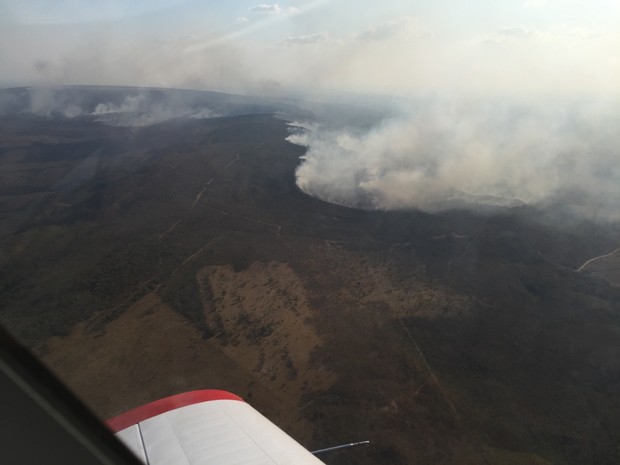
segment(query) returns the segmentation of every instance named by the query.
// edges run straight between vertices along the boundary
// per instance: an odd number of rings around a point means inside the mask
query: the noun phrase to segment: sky
[[[31,84],[117,84],[264,92],[293,89],[344,90],[394,95],[427,93],[486,94],[533,96],[544,94],[576,95],[580,94],[619,95],[620,74],[620,3],[615,0],[456,0],[409,1],[295,0],[278,3],[260,3],[255,1],[171,0],[102,0],[95,3],[75,0],[0,0],[0,86]]]

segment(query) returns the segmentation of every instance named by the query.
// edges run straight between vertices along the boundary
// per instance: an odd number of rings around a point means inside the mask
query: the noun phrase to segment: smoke
[[[33,87],[0,90],[0,115],[32,114],[48,118],[66,118],[87,117],[107,125],[123,127],[142,127],[160,123],[175,118],[183,118],[200,119],[221,116],[222,111],[235,111],[234,105],[222,103],[222,98],[214,98],[213,94],[187,91],[102,87]],[[219,104],[218,109],[210,108],[209,102]]]
[[[330,202],[356,207],[376,209],[418,209],[432,212],[456,207],[472,209],[523,205],[558,206],[591,218],[620,219],[620,134],[616,131],[620,120],[620,110],[617,106],[587,102],[562,103],[558,102],[516,103],[469,101],[452,101],[431,99],[416,102],[400,114],[386,119],[365,133],[353,128],[335,131],[319,124],[298,123],[287,140],[308,148],[296,173],[297,184],[304,192]]]
[[[175,118],[188,117],[194,119],[210,118],[217,116],[214,112],[204,107],[197,109],[178,103],[167,101],[162,102],[158,101],[154,101],[144,94],[139,94],[135,95],[128,95],[121,104],[109,103],[99,103],[91,114],[96,116],[95,121],[113,126],[126,127],[140,127],[147,126],[163,122],[167,120]]]
[[[42,88],[33,88],[29,89],[29,111],[34,114],[47,117],[56,116],[60,116],[68,118],[73,118],[82,115],[84,111],[79,103],[69,100],[63,95],[50,88],[40,87]]]

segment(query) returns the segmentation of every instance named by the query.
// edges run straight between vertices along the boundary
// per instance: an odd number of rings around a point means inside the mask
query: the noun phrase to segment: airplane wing
[[[325,465],[321,461],[239,397],[226,391],[212,390],[199,390],[164,398],[127,412],[108,421],[107,425],[124,444],[144,463],[151,465]]]
[[[0,391],[3,401],[0,417],[0,462],[15,465],[47,464],[72,465],[159,465],[324,465],[319,460],[239,397],[224,391],[209,390],[195,391],[168,397],[132,410],[108,421],[105,426],[44,366],[28,351],[22,347],[0,326]]]

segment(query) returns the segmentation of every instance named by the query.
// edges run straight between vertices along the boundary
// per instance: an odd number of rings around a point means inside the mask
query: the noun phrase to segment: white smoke
[[[386,120],[368,132],[360,134],[353,130],[333,131],[327,127],[305,125],[304,129],[295,131],[287,138],[291,142],[308,148],[296,173],[298,186],[304,191],[327,201],[357,207],[383,209],[417,209],[433,211],[456,207],[476,208],[481,205],[506,206],[525,204],[561,204],[581,214],[620,219],[620,134],[617,130],[620,119],[620,110],[617,106],[588,103],[561,104],[554,102],[531,104],[505,104],[475,101],[441,102],[435,101],[418,102],[400,116]]]
[[[45,117],[75,118],[84,116],[93,117],[95,121],[112,126],[127,127],[142,127],[160,123],[175,118],[184,118],[201,119],[221,116],[202,102],[192,101],[190,96],[173,92],[169,93],[144,89],[135,89],[129,92],[120,90],[112,95],[104,87],[99,91],[95,88],[78,91],[74,88],[54,87],[32,87],[20,90],[0,92],[0,114],[29,113]]]
[[[134,96],[127,96],[121,104],[107,103],[101,103],[96,106],[92,114],[95,115],[114,113],[133,112],[144,111],[146,99],[144,95],[136,95]]]
[[[46,117],[55,116],[62,116],[68,118],[73,118],[82,115],[83,111],[82,107],[75,102],[68,101],[60,96],[53,88],[42,87],[38,88],[29,88],[30,97],[29,104],[30,104],[29,111],[37,115]]]
[[[194,119],[198,119],[209,118],[217,116],[214,112],[205,107],[197,108],[192,108],[187,105],[177,105],[172,102],[160,102],[154,101],[143,94],[128,95],[120,104],[110,103],[99,103],[95,108],[91,115],[96,116],[96,121],[101,122],[108,125],[122,127],[142,127],[160,123],[170,119],[176,118],[187,117]]]

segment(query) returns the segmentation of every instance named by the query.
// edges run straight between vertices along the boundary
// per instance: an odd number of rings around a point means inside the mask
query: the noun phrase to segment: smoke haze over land
[[[329,89],[407,96],[430,91],[443,95],[470,94],[520,95],[527,97],[545,95],[617,95],[620,64],[616,54],[620,38],[617,30],[620,6],[611,0],[585,2],[551,0],[547,2],[495,2],[476,0],[465,4],[445,0],[426,5],[396,0],[377,2],[292,1],[281,4],[259,4],[243,0],[220,5],[188,1],[133,2],[129,6],[114,0],[101,1],[96,13],[69,0],[55,1],[53,7],[40,1],[20,2],[9,0],[0,7],[0,54],[3,64],[0,86],[86,84],[193,88],[239,92],[281,92]]]
[[[433,2],[426,4],[396,0],[365,3],[293,0],[285,3],[229,2],[219,5],[188,1],[136,2],[129,6],[110,0],[99,6],[97,14],[70,1],[60,1],[52,8],[42,2],[6,2],[0,9],[0,58],[4,65],[0,86],[84,84],[205,89],[261,96],[313,98],[318,94],[336,96],[342,91],[381,95],[402,99],[404,108],[372,127],[343,129],[316,120],[311,131],[293,134],[289,141],[309,147],[297,174],[299,186],[306,192],[334,202],[368,208],[419,208],[430,211],[451,207],[479,205],[561,204],[582,215],[617,218],[618,179],[617,134],[620,70],[618,57],[620,6],[612,0],[575,1]],[[180,116],[212,116],[212,108],[188,110],[184,104],[152,102],[137,95],[124,102],[104,102],[89,111],[107,124],[141,126]],[[71,118],[86,111],[78,105],[55,101],[42,91],[32,101],[33,113],[55,112]]]

